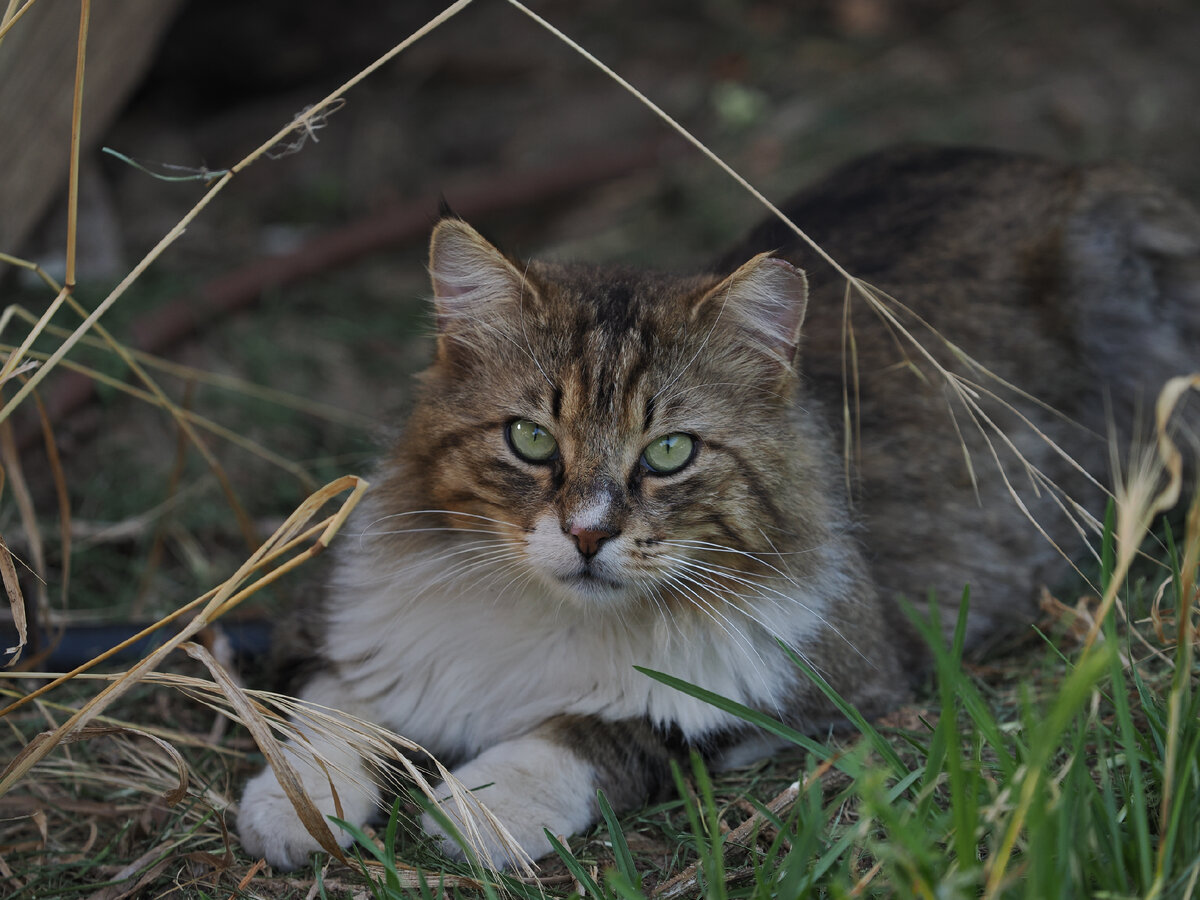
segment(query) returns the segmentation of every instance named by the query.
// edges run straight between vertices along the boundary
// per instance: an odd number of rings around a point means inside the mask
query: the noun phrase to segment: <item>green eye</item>
[[[647,468],[657,474],[671,474],[680,470],[690,462],[694,455],[695,441],[691,436],[683,433],[673,433],[654,440],[643,450],[642,461]]]
[[[509,444],[518,457],[530,462],[546,462],[557,454],[557,443],[554,437],[541,426],[529,420],[518,419],[508,424],[507,433]]]

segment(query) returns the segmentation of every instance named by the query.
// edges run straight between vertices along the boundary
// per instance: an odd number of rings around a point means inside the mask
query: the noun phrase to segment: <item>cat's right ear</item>
[[[808,297],[808,286],[805,272],[784,260],[763,252],[753,258],[702,297],[693,310],[693,316],[709,315],[734,324],[744,345],[765,356],[784,370],[791,370],[795,364]]]
[[[457,218],[443,218],[435,227],[431,241],[429,266],[433,289],[439,336],[448,337],[499,327],[514,307],[518,306],[530,289],[522,272],[504,255],[467,223]]]

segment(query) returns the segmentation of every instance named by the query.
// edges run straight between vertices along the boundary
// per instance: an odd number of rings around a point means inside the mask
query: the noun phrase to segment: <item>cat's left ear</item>
[[[501,252],[464,221],[455,217],[442,218],[435,228],[431,240],[429,265],[437,313],[438,331],[444,335],[457,331],[468,331],[494,327],[521,303],[523,297],[530,289],[521,271]]]
[[[733,324],[749,339],[749,343],[789,369],[794,365],[808,299],[808,285],[805,273],[786,261],[764,253],[754,257],[702,297],[694,309],[694,315],[717,315],[722,320]]]

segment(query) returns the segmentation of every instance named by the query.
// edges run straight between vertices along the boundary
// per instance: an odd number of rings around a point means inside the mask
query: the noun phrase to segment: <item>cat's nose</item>
[[[569,528],[569,534],[574,541],[579,551],[584,557],[589,559],[597,553],[604,542],[614,536],[615,532],[598,528],[590,528],[576,525]]]

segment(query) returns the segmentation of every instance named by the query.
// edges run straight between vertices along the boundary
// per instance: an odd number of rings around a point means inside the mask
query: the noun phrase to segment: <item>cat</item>
[[[597,821],[597,788],[619,811],[643,804],[667,787],[670,760],[695,748],[714,766],[742,764],[772,751],[771,741],[733,716],[638,673],[636,665],[668,673],[817,734],[838,725],[840,714],[779,646],[781,640],[869,718],[902,703],[925,656],[897,598],[927,614],[930,591],[952,615],[969,583],[971,646],[1033,619],[1038,586],[1053,583],[1081,543],[1072,520],[1087,516],[1028,466],[1100,512],[1100,488],[1058,452],[1062,447],[1097,479],[1107,480],[1109,422],[1131,422],[1167,378],[1200,365],[1200,219],[1187,203],[1132,169],[1111,165],[1077,167],[991,151],[921,147],[889,150],[852,162],[784,206],[835,260],[876,289],[896,318],[885,322],[821,257],[773,218],[706,273],[683,277],[627,269],[511,260],[459,218],[443,217],[433,232],[430,257],[437,331],[435,360],[421,376],[414,410],[346,531],[316,629],[322,635],[300,696],[394,728],[451,766],[533,859],[552,849],[545,833],[571,835]],[[242,845],[280,869],[296,867],[316,848],[269,768],[248,782],[238,815]],[[294,757],[320,811],[363,823],[378,804],[367,764],[340,738],[312,735],[332,775]],[[484,833],[485,847],[500,864],[514,864],[517,854]],[[954,373],[977,408],[964,407],[938,368]],[[423,826],[452,855],[459,849],[428,815]],[[467,814],[451,799],[444,809],[458,823]]]

